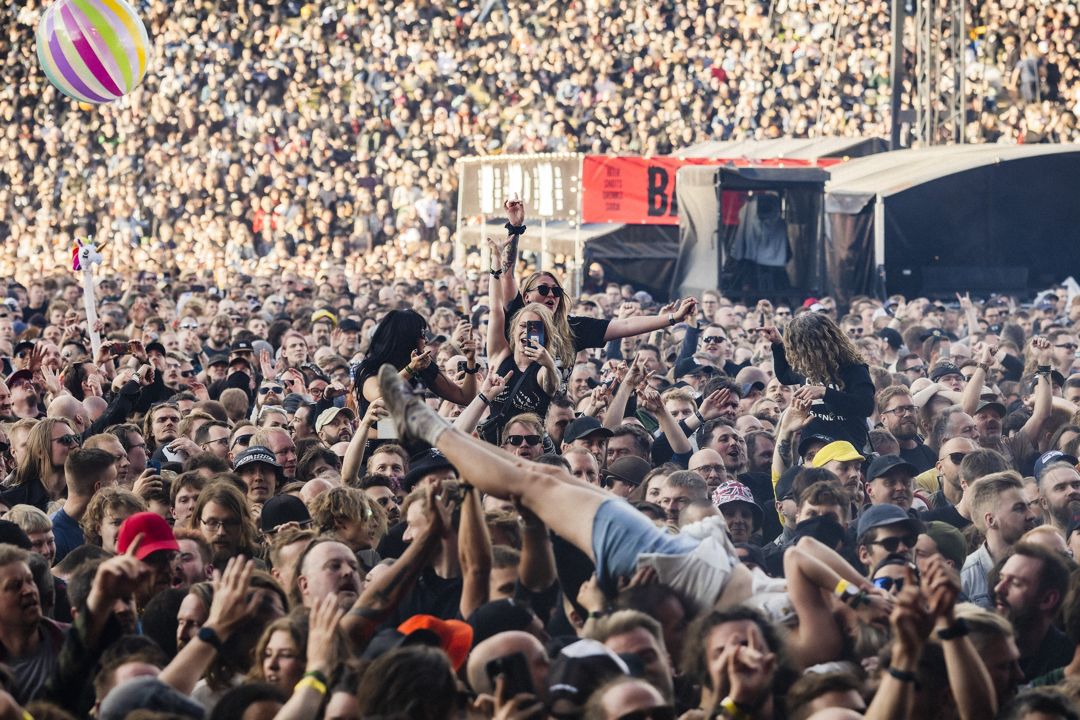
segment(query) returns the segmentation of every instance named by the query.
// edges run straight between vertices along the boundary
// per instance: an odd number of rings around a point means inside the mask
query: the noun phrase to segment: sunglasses
[[[186,370],[180,372],[180,376],[184,378],[192,378],[197,374],[192,370]]]
[[[259,394],[264,395],[272,392],[276,394],[281,394],[283,390],[283,386],[263,386],[259,388]]]
[[[619,716],[616,720],[674,720],[676,717],[676,711],[672,706],[667,705],[633,711]]]
[[[80,439],[78,435],[74,434],[66,434],[53,439],[54,442],[57,442],[67,447],[77,447],[80,443]]]
[[[917,542],[917,538],[913,536],[903,536],[901,537],[891,537],[878,541],[874,541],[870,544],[882,546],[889,554],[897,553],[902,543],[908,549],[913,548]]]
[[[1059,348],[1066,349],[1070,351],[1074,351],[1078,349],[1078,345],[1074,343],[1064,343],[1060,344],[1057,344],[1053,347]]]
[[[249,434],[247,435],[237,436],[233,441],[233,448],[237,445],[249,445],[250,441],[254,434]]]
[[[911,366],[904,369],[904,372],[917,372],[921,374],[925,374],[927,368],[923,365],[917,365],[915,366]]]
[[[180,323],[179,327],[182,329],[190,329],[188,330],[197,329],[199,327],[198,323]]]
[[[727,342],[727,338],[723,336],[705,336],[702,341],[706,344],[721,344]]]
[[[960,465],[963,460],[967,455],[969,453],[959,452],[948,453],[948,459],[955,465]]]
[[[508,435],[505,442],[516,447],[521,446],[523,443],[531,447],[540,444],[542,439],[540,435]]]
[[[891,592],[894,590],[897,592],[901,591],[906,581],[902,578],[882,577],[873,580],[874,586],[887,592]]]
[[[563,291],[560,287],[544,284],[540,284],[531,289],[539,293],[541,296],[546,297],[550,295],[556,298],[561,298],[563,295]]]

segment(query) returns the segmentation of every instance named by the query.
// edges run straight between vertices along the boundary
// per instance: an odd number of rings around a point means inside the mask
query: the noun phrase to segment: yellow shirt
[[[939,473],[936,467],[931,468],[916,476],[915,480],[917,489],[922,489],[931,495],[940,491]]]

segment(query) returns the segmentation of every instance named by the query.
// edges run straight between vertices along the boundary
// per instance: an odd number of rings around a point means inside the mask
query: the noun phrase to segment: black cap
[[[628,455],[617,459],[609,465],[603,475],[606,480],[618,480],[628,485],[639,486],[652,467],[646,460],[636,456]]]
[[[310,523],[311,517],[309,512],[303,501],[292,495],[284,494],[272,497],[264,503],[260,516],[260,527],[263,532],[270,532],[279,526],[291,522],[296,522],[301,524]]]
[[[824,445],[828,445],[836,440],[829,436],[821,434],[810,434],[800,439],[797,451],[799,456],[803,458],[811,444],[820,442]]]
[[[338,329],[343,332],[359,332],[361,329],[361,325],[351,318],[343,318],[338,325]]]
[[[155,351],[163,355],[167,355],[167,351],[164,345],[160,341],[155,340],[150,342],[145,345],[145,349],[148,354]]]
[[[22,340],[16,344],[13,348],[12,352],[12,356],[17,356],[19,352],[26,350],[32,350],[35,346],[35,342],[30,340]]]
[[[229,359],[227,354],[220,353],[209,356],[207,364],[207,367],[212,367],[216,365],[228,365]]]
[[[527,607],[516,603],[510,599],[503,599],[490,602],[480,606],[468,617],[467,622],[473,629],[473,648],[481,642],[502,632],[511,631],[525,631],[532,623],[535,617],[531,610]]]
[[[777,501],[782,501],[786,499],[796,499],[794,493],[794,482],[796,477],[803,467],[796,465],[785,470],[780,476],[774,488],[775,497]]]
[[[691,358],[685,358],[676,364],[674,375],[675,379],[688,375],[700,374],[709,375],[717,374],[718,370],[714,366],[698,364]]]
[[[892,349],[897,350],[904,344],[901,335],[895,330],[887,327],[880,329],[877,333],[877,337],[886,340],[889,345]]]
[[[1003,404],[994,400],[987,400],[979,403],[974,414],[976,415],[987,409],[993,410],[998,413],[1001,418],[1004,418],[1007,414],[1007,410]]]
[[[252,343],[248,340],[238,340],[232,344],[230,351],[231,353],[246,352],[253,352],[253,348]]]
[[[958,366],[950,362],[944,361],[934,365],[930,372],[930,379],[935,382],[950,375],[964,376]]]
[[[894,454],[878,456],[870,465],[866,475],[867,483],[884,475],[894,469],[901,468],[907,471],[913,477],[919,473],[916,467],[899,456]]]
[[[403,481],[403,489],[409,493],[427,475],[436,471],[449,468],[456,470],[452,463],[438,450],[433,448],[410,458],[410,469]]]
[[[564,432],[563,443],[568,444],[587,436],[595,433],[599,433],[605,437],[611,437],[614,433],[602,425],[599,420],[594,417],[588,416],[584,416],[571,421],[566,427]]]
[[[280,475],[282,472],[282,466],[278,463],[274,454],[269,448],[259,445],[255,445],[247,448],[236,457],[234,463],[233,471],[238,471],[244,466],[255,463],[262,463],[271,467]]]

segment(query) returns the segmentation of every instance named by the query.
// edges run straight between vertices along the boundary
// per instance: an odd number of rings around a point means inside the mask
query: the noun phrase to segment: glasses
[[[182,330],[183,329],[195,330],[199,328],[199,324],[192,322],[181,322],[179,326]]]
[[[915,414],[917,410],[914,405],[906,405],[888,410],[883,410],[881,414],[890,414],[899,417],[908,414]]]
[[[531,289],[539,293],[541,296],[546,297],[550,295],[556,298],[560,298],[563,296],[563,292],[562,288],[556,286],[544,284],[540,284]]]
[[[1054,347],[1059,348],[1066,349],[1070,351],[1074,351],[1078,349],[1079,346],[1075,343],[1063,343],[1059,344],[1055,344]]]
[[[617,720],[674,720],[676,713],[674,707],[667,705],[654,707],[635,711],[618,716]]]
[[[202,447],[205,448],[208,446],[216,444],[223,444],[227,446],[228,442],[228,438],[223,437],[215,440],[211,440],[206,442],[202,444]]]
[[[880,578],[876,578],[873,582],[874,586],[887,592],[891,592],[895,590],[897,592],[901,591],[906,581],[902,578],[882,577]]]
[[[864,333],[864,328],[860,327],[853,327],[847,329],[847,334],[851,336],[862,336]]]
[[[77,447],[80,443],[80,437],[76,434],[66,434],[53,439],[53,442],[57,442],[67,447]]]
[[[523,443],[531,447],[539,444],[542,439],[540,435],[508,435],[505,442],[516,447],[521,446]]]
[[[878,545],[885,549],[889,553],[897,553],[901,545],[910,550],[915,546],[918,538],[911,536],[904,536],[900,537],[894,537],[886,538],[880,541],[876,540],[869,544]]]
[[[259,393],[262,395],[268,394],[272,392],[276,394],[281,394],[283,390],[283,386],[263,386],[259,388]]]
[[[241,522],[237,519],[220,520],[215,518],[206,519],[206,518],[201,519],[201,523],[209,529],[215,532],[222,529],[231,530],[239,527]]]
[[[963,460],[967,455],[969,453],[959,452],[953,452],[947,454],[948,457],[951,463],[955,465],[960,465]]]
[[[916,372],[920,374],[925,374],[926,370],[927,369],[925,365],[918,365],[905,368],[903,372]]]
[[[723,336],[705,336],[702,341],[706,344],[721,344],[727,342],[727,338]]]
[[[180,372],[180,376],[183,378],[190,378],[194,377],[196,373],[192,370],[185,370]]]
[[[249,434],[247,435],[237,436],[233,441],[233,448],[237,445],[249,445],[250,441],[254,434]]]

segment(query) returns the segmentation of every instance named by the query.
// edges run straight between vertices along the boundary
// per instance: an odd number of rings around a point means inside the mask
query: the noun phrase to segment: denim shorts
[[[685,555],[693,551],[699,544],[699,540],[683,535],[672,535],[659,528],[648,518],[624,500],[613,498],[603,502],[598,509],[593,522],[592,541],[593,554],[596,559],[596,573],[602,588],[609,591],[614,589],[617,577],[632,576],[637,570],[639,555],[647,553],[666,555]]]

